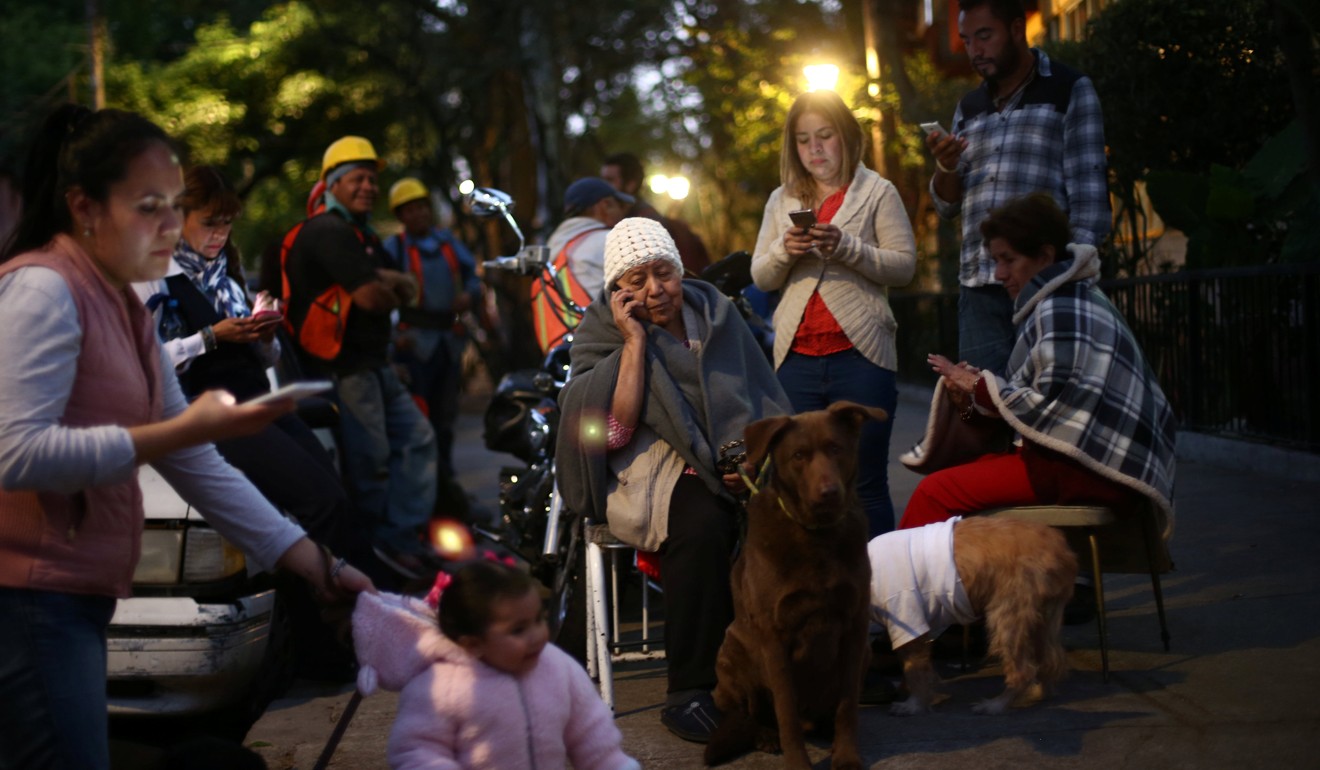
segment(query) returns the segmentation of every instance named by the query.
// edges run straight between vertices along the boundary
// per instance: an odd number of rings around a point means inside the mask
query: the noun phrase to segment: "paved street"
[[[1173,647],[1164,653],[1147,576],[1114,575],[1107,578],[1111,678],[1102,684],[1095,625],[1065,628],[1073,672],[1053,700],[1000,717],[978,716],[969,707],[976,699],[997,693],[999,669],[986,667],[960,674],[948,660],[941,671],[951,698],[928,716],[892,718],[882,706],[862,711],[862,756],[871,768],[1043,767],[1048,768],[1320,768],[1320,563],[1315,552],[1320,539],[1316,458],[1288,456],[1289,479],[1268,473],[1282,464],[1273,455],[1265,471],[1251,468],[1259,453],[1249,445],[1235,445],[1215,464],[1182,459],[1178,467],[1177,528],[1171,548],[1177,569],[1162,581]],[[318,688],[301,684],[274,705],[247,737],[275,770],[311,768],[351,694],[350,688]],[[672,737],[658,722],[664,687],[663,664],[623,666],[616,673],[619,724],[626,749],[648,768],[692,768],[701,766],[701,747]],[[394,697],[386,692],[364,700],[330,766],[366,770],[385,767],[384,746],[394,714]],[[466,413],[462,419],[457,456],[465,488],[493,506],[496,469],[508,459],[486,452],[480,441],[480,413]],[[924,429],[928,394],[904,391],[895,423],[894,457],[917,440]],[[895,505],[900,511],[919,477],[893,462],[890,473]],[[782,767],[779,757],[754,753],[726,766],[735,770]],[[828,745],[814,745],[810,752],[816,768],[828,768]]]

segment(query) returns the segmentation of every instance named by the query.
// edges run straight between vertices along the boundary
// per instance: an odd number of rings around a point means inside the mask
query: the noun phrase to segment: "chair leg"
[[[1087,532],[1090,546],[1094,586],[1096,597],[1096,611],[1099,633],[1102,663],[1102,682],[1107,683],[1109,670],[1107,643],[1106,611],[1098,541],[1095,531],[1092,529]]]
[[[639,571],[641,593],[642,609],[642,620],[641,635],[643,643],[641,649],[643,653],[651,653],[651,648],[649,644],[650,638],[650,623],[649,600],[650,591],[646,574]]]
[[[611,611],[611,640],[616,648],[620,641],[619,596],[619,549],[610,549],[610,597],[609,604]]]
[[[608,620],[605,596],[604,557],[600,546],[593,542],[588,542],[586,552],[587,583],[589,587],[591,606],[589,614],[592,618],[591,629],[592,633],[588,640],[588,646],[593,648],[602,699],[612,711],[614,707],[614,692],[612,676],[612,660],[609,642]]]
[[[1154,597],[1161,629],[1161,636],[1163,647],[1167,653],[1170,649],[1170,635],[1168,630],[1162,594],[1162,589],[1158,569],[1156,542],[1159,534],[1155,532],[1154,518],[1148,510],[1143,512],[1143,532]]]

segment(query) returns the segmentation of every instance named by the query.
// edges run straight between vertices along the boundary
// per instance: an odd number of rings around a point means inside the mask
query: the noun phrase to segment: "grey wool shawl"
[[[742,438],[745,426],[762,418],[792,413],[791,406],[771,367],[734,305],[711,284],[687,279],[683,283],[683,314],[689,346],[658,326],[646,325],[645,385],[640,423],[650,428],[691,466],[713,495],[728,497],[715,464],[722,444]],[[572,509],[602,523],[605,519],[607,490],[610,480],[603,434],[618,375],[624,339],[613,318],[607,293],[589,306],[576,331],[571,351],[571,377],[560,395],[562,414],[556,452],[556,472],[565,503]]]

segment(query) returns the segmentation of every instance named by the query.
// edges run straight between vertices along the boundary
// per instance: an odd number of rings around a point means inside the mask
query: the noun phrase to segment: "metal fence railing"
[[[1258,441],[1320,453],[1320,315],[1320,263],[1190,271],[1107,281],[1100,285],[1127,320],[1175,410],[1181,428],[1199,432]],[[953,357],[957,352],[956,294],[907,294],[894,292],[890,299],[899,324],[900,380],[932,385],[935,379],[925,362],[927,352],[942,352]]]

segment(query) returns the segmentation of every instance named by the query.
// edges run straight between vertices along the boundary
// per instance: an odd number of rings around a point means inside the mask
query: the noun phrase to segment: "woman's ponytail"
[[[161,142],[173,149],[173,144],[164,131],[147,119],[134,113],[110,109],[93,111],[79,105],[67,104],[56,109],[43,124],[32,145],[24,170],[22,193],[23,210],[16,229],[0,255],[0,263],[22,253],[44,247],[60,232],[73,232],[73,223],[65,196],[70,188],[77,186],[90,198],[97,201],[106,200],[110,186],[126,177],[128,164],[154,142]]]

